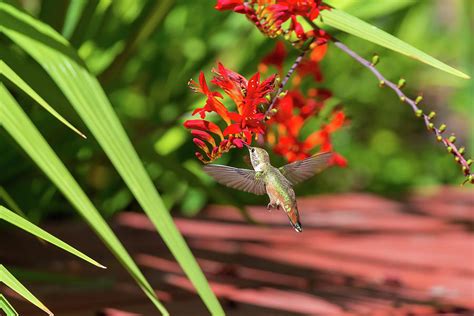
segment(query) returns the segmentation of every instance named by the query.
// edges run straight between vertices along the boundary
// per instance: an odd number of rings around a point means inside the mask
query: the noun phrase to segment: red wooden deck
[[[367,194],[330,195],[299,199],[304,233],[298,234],[290,227],[284,214],[277,211],[269,212],[263,207],[250,207],[251,216],[263,224],[258,226],[247,224],[233,207],[211,206],[197,218],[176,218],[176,223],[188,241],[202,268],[229,315],[474,315],[474,195],[471,188],[444,188],[419,192],[403,203]],[[52,247],[43,245],[19,230],[0,231],[2,261],[5,265],[51,273],[23,277],[26,285],[58,315],[157,315],[155,310],[88,227],[78,222],[58,222],[45,225],[46,229],[69,242],[110,268],[105,271],[93,268]],[[166,248],[143,214],[128,212],[119,215],[113,222],[114,229],[141,267],[173,315],[204,315],[208,313]],[[41,315],[40,311],[20,300],[10,291],[0,288],[22,315]]]

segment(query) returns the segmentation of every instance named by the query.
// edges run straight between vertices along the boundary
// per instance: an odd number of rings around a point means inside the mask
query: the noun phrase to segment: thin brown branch
[[[301,52],[298,56],[286,75],[280,84],[278,89],[272,100],[271,104],[270,105],[265,113],[265,119],[268,119],[275,114],[272,111],[275,105],[277,100],[279,99],[284,87],[294,72],[301,62],[308,50],[309,45],[307,45]]]
[[[381,87],[386,86],[392,89],[398,96],[402,102],[408,104],[412,109],[416,115],[422,117],[425,124],[429,131],[432,131],[435,135],[438,141],[440,141],[455,158],[455,159],[462,167],[463,172],[466,177],[466,182],[474,183],[474,176],[471,170],[471,160],[466,160],[459,148],[454,144],[455,140],[455,136],[443,137],[444,128],[437,128],[431,121],[434,116],[430,114],[426,114],[417,106],[418,102],[406,96],[401,89],[401,84],[396,84],[388,80],[376,69],[374,64],[361,57],[341,42],[334,39],[332,39],[336,47],[343,51],[371,71],[377,78]]]

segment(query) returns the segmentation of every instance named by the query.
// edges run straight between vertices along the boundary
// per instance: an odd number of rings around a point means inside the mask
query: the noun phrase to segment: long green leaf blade
[[[413,58],[434,67],[451,74],[466,79],[470,79],[470,76],[442,62],[401,40],[370,24],[363,21],[358,18],[338,9],[332,8],[334,9],[321,11],[322,20],[324,24],[335,28],[382,46]]]
[[[16,226],[27,232],[40,238],[70,253],[98,267],[103,268],[107,268],[96,261],[78,250],[71,246],[37,226],[22,217],[18,215],[1,205],[0,206],[0,218],[11,224]]]
[[[0,283],[4,282],[3,283],[11,289],[36,306],[45,312],[50,315],[55,315],[38,299],[9,272],[4,266],[0,264]]]
[[[65,18],[65,21],[63,26],[62,33],[64,37],[70,39],[80,19],[82,13],[83,13],[85,6],[86,8],[87,2],[85,1],[72,1],[69,5]]]
[[[169,315],[164,307],[158,300],[154,291],[135,263],[116,236],[80,187],[49,145],[2,83],[0,83],[0,122],[6,130],[34,161],[61,191],[64,195],[76,208],[105,244],[127,270],[150,299],[163,315]]]
[[[2,311],[7,314],[5,315],[7,316],[18,316],[18,314],[11,304],[10,304],[2,294],[0,294],[0,311]],[[1,281],[1,277],[0,275],[0,279]]]
[[[87,137],[76,128],[63,117],[53,108],[39,95],[20,77],[2,60],[0,60],[0,78],[3,76],[19,88],[33,99],[41,106],[62,123],[85,139]]]
[[[95,137],[160,234],[164,241],[195,287],[204,302],[213,315],[224,315],[223,310],[195,259],[164,205],[153,184],[131,143],[99,83],[87,70],[76,54],[59,34],[49,27],[9,6],[0,4],[0,13],[4,13],[5,18],[0,15],[3,31],[6,35],[35,59],[47,71],[63,92]]]

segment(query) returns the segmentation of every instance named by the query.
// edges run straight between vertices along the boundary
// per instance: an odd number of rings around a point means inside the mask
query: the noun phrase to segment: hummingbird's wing
[[[308,179],[324,169],[329,165],[329,161],[333,154],[329,152],[325,152],[323,153],[317,154],[303,160],[297,161],[283,166],[279,168],[280,172],[294,185]]]
[[[212,177],[218,182],[229,187],[240,190],[252,193],[259,195],[262,195],[266,193],[264,181],[258,177],[258,173],[253,170],[230,167],[229,166],[213,164],[209,164],[205,166],[204,165],[203,170]]]

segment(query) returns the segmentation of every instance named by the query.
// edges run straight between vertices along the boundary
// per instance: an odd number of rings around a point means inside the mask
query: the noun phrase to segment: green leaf
[[[0,283],[3,283],[11,289],[36,306],[45,312],[50,315],[55,315],[40,301],[25,287],[7,270],[4,266],[0,264]]]
[[[0,83],[0,122],[6,130],[13,138],[26,152],[59,189],[64,195],[75,207],[111,251],[127,270],[154,304],[164,315],[168,315],[167,311],[158,300],[154,291],[145,278],[133,260],[127,252],[116,236],[89,199],[46,141],[39,132],[25,113],[2,83]]]
[[[0,199],[4,199],[2,200],[5,201],[6,205],[10,207],[14,212],[23,217],[26,218],[26,214],[23,212],[19,206],[15,201],[8,193],[3,186],[0,186]]]
[[[2,60],[0,60],[0,78],[4,76],[7,79],[19,88],[33,99],[46,110],[52,115],[65,125],[78,134],[82,137],[86,139],[86,136],[76,128],[63,117],[56,111],[21,78]]]
[[[106,267],[64,242],[35,225],[27,220],[4,207],[5,206],[0,205],[0,218],[11,224],[16,226],[27,232],[40,238],[70,253],[98,267],[102,268],[106,268]]]
[[[17,316],[19,315],[14,309],[12,306],[1,293],[0,296],[0,311],[3,311],[6,315],[7,316]],[[1,277],[0,275],[0,279],[1,281]]]
[[[385,1],[375,0],[364,1],[364,5],[360,5],[360,0],[329,0],[324,2],[333,7],[337,7],[337,8],[357,17],[367,19],[378,17],[389,14],[391,14],[397,11],[413,5],[417,4],[417,0],[389,0]]]
[[[46,70],[62,91],[99,143],[145,212],[160,234],[164,241],[195,287],[205,304],[213,315],[224,315],[224,312],[184,239],[178,230],[139,158],[98,81],[88,71],[76,53],[60,35],[48,26],[7,5],[0,4],[0,26],[3,33],[28,53]]]
[[[462,72],[440,61],[416,48],[376,27],[365,22],[343,11],[333,8],[334,9],[321,11],[322,22],[327,25],[364,39],[379,45],[403,54],[446,72],[465,79],[470,79],[470,77]]]
[[[70,39],[80,19],[81,15],[83,12],[87,4],[87,1],[83,1],[79,0],[80,1],[72,1],[69,6],[66,14],[65,21],[63,26],[62,33],[64,37]]]

